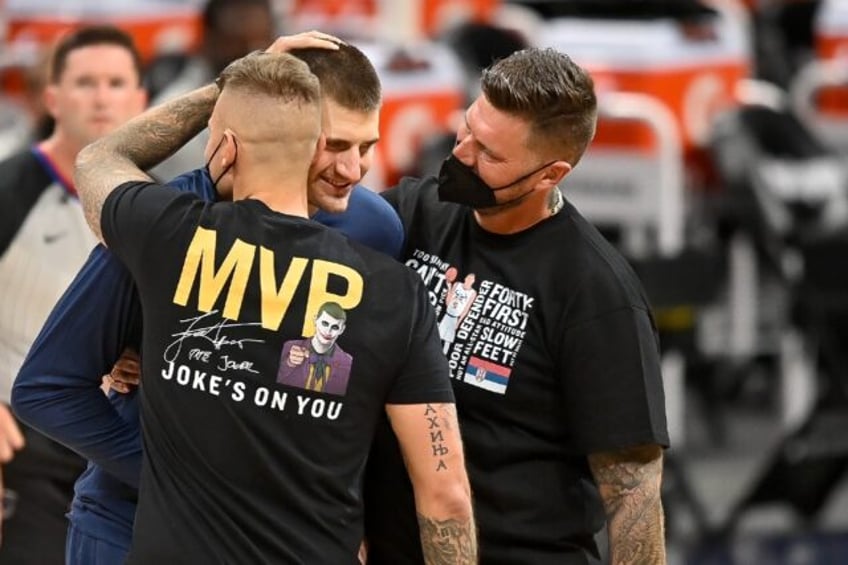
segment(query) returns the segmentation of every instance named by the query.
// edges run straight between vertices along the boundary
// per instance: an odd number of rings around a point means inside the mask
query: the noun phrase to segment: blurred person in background
[[[86,259],[97,239],[87,229],[71,178],[76,154],[86,145],[115,129],[144,109],[147,95],[141,85],[141,61],[132,38],[112,26],[79,28],[60,39],[51,57],[44,104],[56,123],[51,135],[45,140],[0,162],[0,288],[4,289],[0,301],[0,458],[5,464],[3,472],[4,487],[17,494],[17,509],[5,522],[0,563],[44,565],[63,562],[67,512],[73,493],[73,484],[85,464],[83,459],[68,449],[14,420],[8,408],[13,380],[48,313]]]
[[[140,344],[140,306],[132,279],[124,266],[103,247],[99,245],[50,315],[15,383],[13,406],[17,414],[29,424],[65,444],[92,462],[78,481],[69,519],[67,564],[78,565],[124,563],[131,541],[142,452],[136,389],[106,398],[99,390],[101,375],[108,372],[118,379],[131,379],[138,374],[138,360],[128,353],[122,361],[121,355],[127,346],[138,352]],[[307,63],[322,84],[323,129],[327,142],[311,168],[308,194],[309,212],[314,219],[378,251],[397,258],[404,236],[397,213],[380,197],[357,183],[369,169],[379,133],[381,86],[375,69],[361,51],[347,44],[329,44],[318,35],[309,33],[278,39],[273,48],[288,51]],[[228,178],[223,178],[214,186],[207,167],[179,176],[168,184],[200,194],[206,201],[215,198],[216,188],[223,198],[229,198]],[[117,390],[128,391],[121,384],[113,384]]]
[[[772,0],[758,3],[754,9],[752,19],[755,72],[756,77],[788,90],[798,71],[815,58],[815,40],[814,23],[817,12],[822,4],[822,0]]]
[[[208,0],[202,12],[202,39],[199,52],[192,56],[166,56],[152,62],[147,73],[147,84],[151,98],[151,104],[155,105],[191,91],[214,80],[229,63],[253,51],[264,49],[275,40],[277,28],[270,0]],[[151,172],[158,178],[169,179],[200,166],[203,162],[203,151],[209,134],[205,130]]]

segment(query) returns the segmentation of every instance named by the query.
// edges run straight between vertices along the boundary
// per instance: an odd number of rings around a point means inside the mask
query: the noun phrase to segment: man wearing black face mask
[[[486,209],[494,207],[502,208],[518,203],[533,192],[533,188],[527,189],[524,193],[505,200],[499,201],[496,194],[515,186],[556,162],[550,161],[510,182],[498,187],[491,187],[470,167],[453,155],[446,159],[439,173],[438,192],[440,201],[462,204],[475,209]],[[557,198],[555,192],[553,196]]]
[[[527,49],[501,60],[482,74],[482,93],[467,111],[451,156],[445,161],[437,179],[407,179],[384,195],[400,213],[406,234],[405,262],[425,279],[440,322],[449,314],[445,300],[451,281],[473,275],[473,302],[446,344],[477,517],[481,564],[586,564],[598,551],[594,537],[606,521],[612,563],[665,564],[662,509],[660,498],[663,447],[668,445],[657,336],[645,295],[627,263],[565,199],[558,186],[578,162],[595,133],[596,101],[591,78],[566,56],[553,50]],[[383,434],[373,448],[367,475],[366,506],[370,565],[422,562],[415,552],[416,529],[410,492],[399,454],[388,434]]]

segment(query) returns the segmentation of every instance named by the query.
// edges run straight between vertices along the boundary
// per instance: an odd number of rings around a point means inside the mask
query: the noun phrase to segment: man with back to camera
[[[476,558],[473,524],[460,442],[434,319],[420,281],[389,258],[347,241],[343,236],[307,220],[306,180],[316,145],[320,140],[319,84],[306,65],[287,55],[264,53],[239,59],[222,74],[222,88],[209,121],[211,140],[207,148],[212,178],[231,176],[234,203],[209,204],[152,183],[142,170],[165,155],[157,140],[186,140],[202,126],[216,88],[208,87],[149,112],[79,155],[76,177],[90,226],[110,247],[127,264],[139,288],[144,314],[142,413],[145,450],[133,543],[128,563],[162,562],[353,562],[362,532],[359,485],[372,435],[384,407],[400,440],[415,488],[417,513],[440,534],[420,539],[432,563],[447,551],[471,564]],[[347,330],[341,340],[353,360],[347,393],[342,400],[274,383],[284,341],[312,335],[315,310],[330,297],[348,310]],[[437,451],[427,430],[432,424],[441,429]],[[384,349],[403,353],[386,360],[373,353]]]
[[[53,312],[24,364],[15,386],[13,405],[17,413],[30,424],[76,450],[92,462],[76,486],[76,494],[70,514],[68,563],[86,565],[92,562],[122,563],[130,544],[141,453],[136,391],[126,395],[113,395],[108,402],[99,391],[100,376],[111,368],[125,347],[139,348],[140,306],[128,272],[110,253],[99,246]],[[322,84],[326,146],[319,154],[310,172],[309,207],[312,217],[377,250],[396,257],[403,240],[398,216],[379,196],[356,184],[369,168],[379,129],[380,84],[374,68],[361,52],[351,45],[328,42],[323,34],[308,33],[278,39],[274,47],[289,50],[308,63]],[[213,199],[212,180],[204,169],[181,176],[169,184],[194,191],[208,199]],[[225,196],[231,193],[230,179],[225,174],[216,185]],[[174,141],[162,140],[175,147]],[[128,363],[137,370],[134,360]]]
[[[457,281],[474,274],[474,301],[447,348],[479,530],[481,564],[585,564],[599,553],[594,537],[606,523],[612,563],[662,564],[665,557],[661,498],[662,448],[668,445],[657,337],[649,306],[637,278],[620,254],[565,200],[558,186],[579,160],[595,133],[596,101],[591,77],[565,55],[550,49],[526,49],[500,60],[482,74],[482,92],[466,111],[451,156],[444,162],[438,178],[403,179],[398,187],[383,194],[399,211],[407,236],[403,259],[424,279],[441,321],[448,314],[444,306],[449,270]],[[380,434],[368,464],[366,500],[369,565],[421,563],[414,544],[419,528],[411,516],[412,499],[399,455],[389,434]]]
[[[96,241],[84,224],[71,176],[76,153],[85,145],[107,133],[143,110],[147,98],[141,86],[141,61],[131,37],[112,26],[90,26],[73,30],[58,40],[51,57],[44,96],[47,109],[56,122],[52,134],[42,142],[0,163],[0,288],[4,289],[0,303],[0,459],[5,465],[2,473],[6,488],[17,494],[17,507],[4,525],[4,539],[0,549],[0,562],[43,565],[62,561],[66,524],[64,515],[73,495],[73,483],[84,468],[84,461],[67,449],[25,426],[22,435],[8,408],[13,380],[48,313],[86,258]],[[27,444],[12,460],[14,451],[22,448],[24,436]]]

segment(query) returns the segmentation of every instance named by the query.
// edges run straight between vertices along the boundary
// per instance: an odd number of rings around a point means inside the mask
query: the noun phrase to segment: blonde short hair
[[[309,105],[320,103],[321,91],[319,80],[310,70],[307,64],[293,56],[283,53],[256,52],[233,62],[222,71],[218,83],[221,90],[230,89],[237,90],[246,94],[257,94],[279,99],[283,102],[290,102]]]

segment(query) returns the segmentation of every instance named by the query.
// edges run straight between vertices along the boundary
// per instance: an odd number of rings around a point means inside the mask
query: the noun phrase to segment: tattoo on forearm
[[[476,535],[472,520],[459,521],[455,519],[439,520],[424,516],[419,513],[418,520],[425,563],[429,565],[470,565],[476,563]]]
[[[431,404],[427,404],[424,415],[427,420],[428,429],[433,457],[436,461],[436,472],[449,470],[445,458],[450,453],[450,449],[445,445],[444,432],[449,426],[449,413],[440,414],[438,410]],[[447,411],[447,408],[441,409]]]
[[[666,563],[662,505],[660,495],[661,491],[662,457],[643,456],[651,451],[632,451],[628,453],[610,454],[596,454],[589,457],[592,471],[604,503],[607,517],[611,559],[612,565],[635,564],[661,565]]]
[[[75,183],[82,197],[86,219],[96,234],[100,235],[100,215],[103,203],[110,192],[120,183],[132,180],[152,180],[144,171],[157,164],[172,154],[206,126],[218,94],[216,85],[210,85],[151,109],[132,120],[112,133],[88,146],[78,155],[75,174]]]

